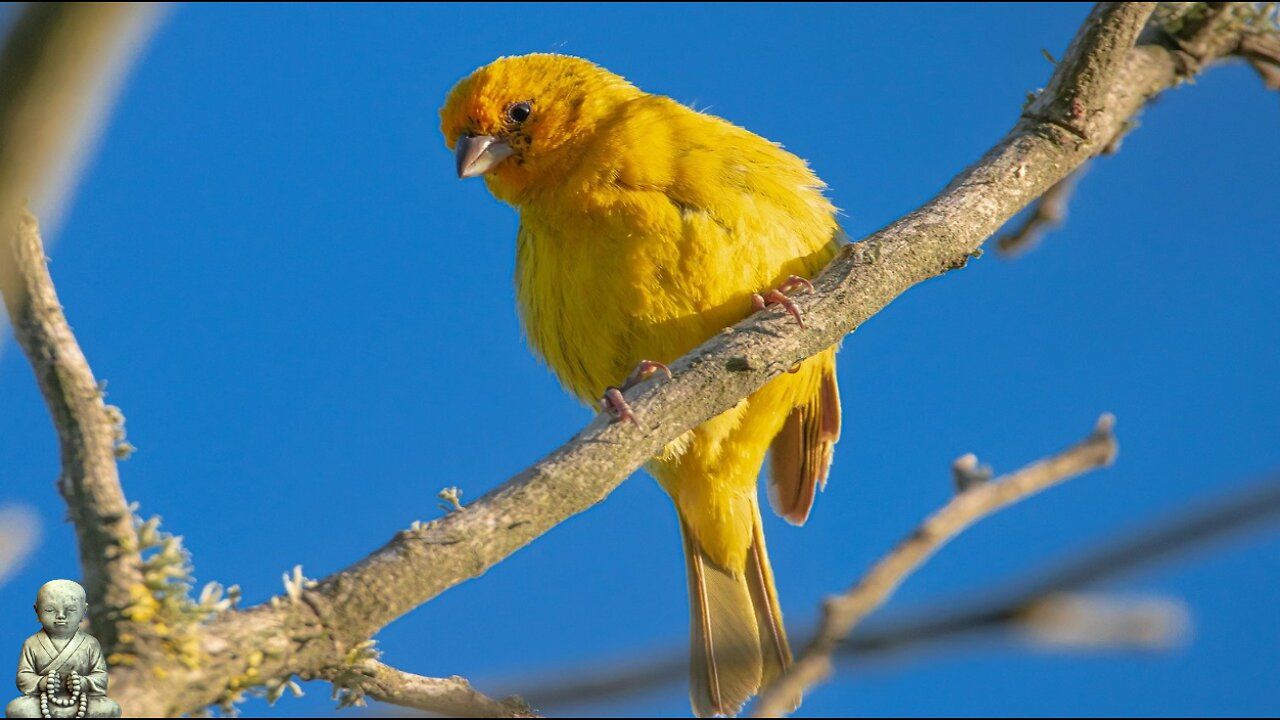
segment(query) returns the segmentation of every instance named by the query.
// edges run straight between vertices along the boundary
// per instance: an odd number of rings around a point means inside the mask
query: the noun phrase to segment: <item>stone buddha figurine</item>
[[[107,667],[98,640],[78,629],[88,610],[86,594],[82,586],[70,580],[54,580],[43,585],[38,591],[35,610],[43,628],[24,642],[18,665],[17,684],[22,695],[6,706],[6,718],[121,717],[121,707],[106,695],[108,682]]]

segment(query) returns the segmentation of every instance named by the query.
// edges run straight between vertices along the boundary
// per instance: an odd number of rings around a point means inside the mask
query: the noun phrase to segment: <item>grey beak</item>
[[[458,139],[455,150],[456,156],[458,178],[462,179],[480,176],[486,173],[515,152],[505,141],[493,136],[464,136]]]

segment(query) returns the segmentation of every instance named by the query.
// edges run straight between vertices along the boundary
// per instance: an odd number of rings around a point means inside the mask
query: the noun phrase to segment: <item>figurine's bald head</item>
[[[47,582],[39,589],[37,596],[37,605],[46,599],[64,599],[69,597],[77,600],[82,604],[87,604],[87,597],[84,589],[80,584],[70,580],[60,579]]]
[[[87,598],[84,588],[73,580],[55,580],[46,583],[39,589],[34,609],[47,634],[57,636],[75,635],[87,611]]]

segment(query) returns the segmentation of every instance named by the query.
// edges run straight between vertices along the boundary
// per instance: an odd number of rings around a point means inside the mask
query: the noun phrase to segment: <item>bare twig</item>
[[[1066,219],[1069,201],[1077,183],[1083,174],[1087,166],[1083,166],[1051,187],[1040,197],[1026,214],[1025,218],[1010,231],[997,239],[995,243],[998,252],[1002,257],[1013,258],[1028,251],[1037,245],[1042,235],[1060,226]]]
[[[465,678],[454,676],[447,678],[431,678],[405,672],[376,661],[370,661],[354,666],[346,666],[339,670],[328,670],[320,675],[333,682],[336,688],[342,688],[341,705],[363,705],[365,696],[387,703],[450,717],[465,717],[524,718],[539,717],[520,697],[512,696],[499,701],[476,691]]]
[[[1157,15],[1162,32],[1151,32],[1152,39],[1167,42],[1184,75],[1190,75],[1227,53],[1238,55],[1251,64],[1269,88],[1280,89],[1280,30],[1277,26],[1277,10],[1252,8],[1248,3],[1165,3]],[[1083,165],[1052,186],[1039,198],[1016,226],[996,240],[995,246],[1000,255],[1007,258],[1015,257],[1034,248],[1044,234],[1060,226],[1066,219],[1069,200],[1088,165]],[[1048,119],[1072,129],[1084,106],[1079,99],[1068,101],[1072,93],[1059,93],[1057,114],[1046,114],[1046,104],[1039,102],[1045,95],[1039,96],[1028,109],[1028,116]],[[1118,146],[1121,132],[1103,152],[1110,155]]]
[[[973,523],[996,511],[1076,475],[1110,464],[1116,455],[1117,447],[1112,431],[1113,417],[1104,414],[1091,435],[1079,444],[1053,457],[991,482],[975,486],[959,494],[945,507],[933,515],[843,595],[832,598],[826,602],[820,627],[811,643],[784,674],[763,691],[753,713],[753,717],[780,717],[798,706],[804,692],[830,675],[833,654],[854,626],[891,596],[904,579],[941,547]]]
[[[840,654],[847,657],[857,657],[889,649],[897,650],[947,639],[955,635],[1000,626],[1018,627],[1026,618],[1030,609],[1046,598],[1075,593],[1126,573],[1149,568],[1178,554],[1200,548],[1280,516],[1280,476],[1227,498],[1197,501],[1179,515],[1147,524],[1125,536],[1109,539],[1092,552],[1081,553],[1023,581],[1004,584],[1008,590],[983,593],[991,596],[978,601],[954,598],[935,603],[929,608],[876,631],[857,634],[841,645]]]
[[[1094,551],[1080,552],[1033,577],[983,588],[977,600],[964,596],[948,597],[899,618],[859,626],[858,631],[841,643],[836,655],[843,661],[863,661],[889,653],[901,653],[992,630],[1028,631],[1027,621],[1035,619],[1041,631],[1054,629],[1043,624],[1052,617],[1032,611],[1043,601],[1076,595],[1123,574],[1150,568],[1178,554],[1206,546],[1280,516],[1280,475],[1268,482],[1222,499],[1197,500],[1179,515],[1150,523],[1125,536],[1106,539]],[[537,707],[551,707],[618,696],[673,681],[687,674],[687,660],[683,650],[644,662],[617,663],[607,670],[576,669],[556,671],[543,682],[521,684],[520,694]],[[1132,638],[1112,636],[1114,645],[1133,647]],[[1148,626],[1156,617],[1136,619]]]
[[[973,487],[990,481],[993,476],[993,472],[989,465],[980,465],[976,454],[968,453],[955,460],[952,465],[952,471],[953,481],[958,492],[963,492]]]
[[[1132,599],[1065,593],[1042,597],[1027,607],[1016,626],[1029,640],[1042,645],[1073,648],[1140,648],[1146,650],[1166,649],[1184,636],[1189,623],[1189,613],[1184,603],[1169,598],[1155,597]]]
[[[945,603],[938,604],[945,609],[910,621],[861,625],[855,635],[842,642],[836,654],[839,661],[866,661],[988,630],[1014,631],[1035,642],[1052,647],[1144,651],[1164,649],[1181,637],[1189,620],[1181,602],[1166,598],[1130,599],[1091,594],[1059,593],[1037,598],[1034,604],[997,615],[966,614],[958,619]],[[688,662],[686,650],[638,660],[633,656],[577,668],[540,669],[529,672],[518,682],[499,686],[523,688],[519,694],[541,710],[614,700],[687,678]]]
[[[0,287],[13,330],[34,371],[60,440],[62,473],[57,486],[68,507],[79,541],[80,557],[94,625],[94,633],[106,647],[114,647],[120,632],[118,625],[128,621],[126,611],[137,599],[133,594],[144,588],[142,566],[132,515],[119,481],[116,461],[123,435],[123,419],[118,410],[103,403],[103,393],[66,320],[49,274],[37,222],[28,212],[15,224],[0,230],[0,263],[14,270]]]

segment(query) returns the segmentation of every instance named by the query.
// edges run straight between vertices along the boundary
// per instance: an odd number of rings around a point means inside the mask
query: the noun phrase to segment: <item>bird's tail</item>
[[[681,522],[687,563],[691,614],[691,699],[695,714],[700,717],[735,715],[748,699],[787,668],[792,660],[765,545],[758,504],[753,500],[754,523],[752,540],[743,573],[735,573],[718,565],[706,555],[689,529]]]

